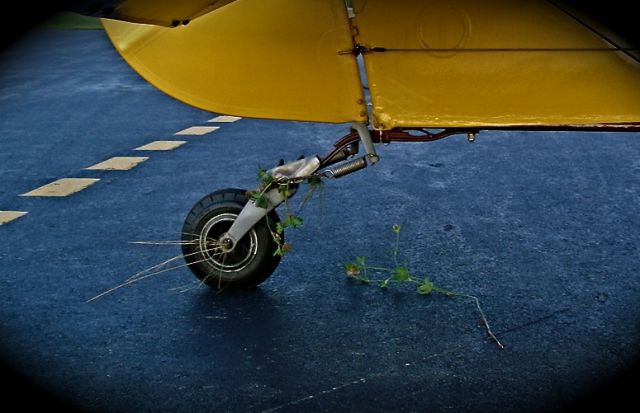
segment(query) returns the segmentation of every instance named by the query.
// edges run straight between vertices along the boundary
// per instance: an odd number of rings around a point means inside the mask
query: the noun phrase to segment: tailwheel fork
[[[279,244],[273,239],[274,228],[281,222],[275,209],[287,199],[294,195],[300,183],[307,181],[311,178],[338,178],[362,169],[379,160],[366,124],[353,124],[353,131],[336,143],[333,150],[323,158],[314,156],[277,166],[267,171],[275,185],[271,185],[260,197],[267,201],[260,204],[247,198],[245,189],[224,189],[209,194],[196,203],[187,216],[182,229],[183,255],[191,271],[203,282],[214,289],[233,288],[247,289],[255,287],[267,279],[275,270],[281,259],[280,255],[274,253]],[[365,155],[356,159],[361,143],[365,149]],[[286,193],[280,189],[285,185],[287,189]]]

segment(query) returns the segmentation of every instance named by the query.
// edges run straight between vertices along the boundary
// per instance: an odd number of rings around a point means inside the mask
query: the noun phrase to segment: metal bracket
[[[366,54],[364,53],[379,52],[385,52],[388,50],[384,47],[367,47],[360,44],[356,44],[354,48],[349,50],[342,50],[337,53],[341,55],[351,54],[356,56]]]
[[[227,233],[223,235],[222,239],[227,246],[228,251],[232,250],[240,239],[250,231],[252,227],[268,214],[271,211],[285,201],[284,195],[278,191],[277,187],[266,192],[264,195],[268,202],[268,208],[258,207],[253,201],[249,200],[240,213]],[[303,158],[296,161],[273,168],[267,172],[275,178],[276,183],[280,182],[284,183],[299,183],[298,180],[303,180],[317,171],[320,166],[320,159],[316,156],[308,158]],[[289,188],[294,194],[296,188]]]
[[[278,190],[277,186],[263,194],[268,201],[268,208],[259,207],[252,201],[247,202],[229,230],[221,239],[221,245],[225,245],[226,250],[231,251],[239,240],[249,232],[253,226],[279,205],[285,201],[285,196]],[[290,196],[294,194],[296,190],[295,186],[316,173],[323,166],[323,162],[317,155],[309,158],[305,158],[275,167],[266,172],[275,178],[276,184],[284,185],[293,183],[294,187],[289,188]],[[332,172],[331,177],[339,177],[366,167],[367,163],[373,164],[379,161],[370,132],[366,124],[362,123],[353,123],[352,128],[357,132],[367,154],[362,158],[347,162],[340,168]]]
[[[379,161],[379,157],[376,152],[370,132],[366,124],[362,123],[353,123],[352,127],[358,134],[363,144],[368,162],[371,164],[373,164]]]

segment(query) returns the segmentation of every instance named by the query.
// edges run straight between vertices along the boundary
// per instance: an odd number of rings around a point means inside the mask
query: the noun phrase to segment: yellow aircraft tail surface
[[[343,0],[237,0],[216,10],[203,15],[186,25],[172,28],[104,20],[104,26],[115,46],[131,66],[148,81],[170,95],[199,108],[220,113],[249,117],[327,122],[366,121],[367,115],[355,55],[339,54],[339,50],[351,50],[354,46],[346,10]]]
[[[386,0],[354,0],[355,24],[358,29],[357,42],[366,48],[364,55],[373,104],[374,127],[384,129],[399,127],[568,126],[622,125],[640,121],[640,63],[597,34],[590,28],[552,2],[535,0],[488,0],[484,1],[410,0],[394,1],[392,8]]]
[[[239,0],[222,2],[214,11],[199,11],[195,20],[173,28],[105,20],[103,24],[117,49],[135,70],[158,88],[187,103],[206,110],[238,116],[325,122],[366,122],[368,118],[356,57],[363,53],[372,102],[370,113],[374,128],[385,130],[400,127],[458,128],[524,127],[575,128],[640,126],[640,63],[630,51],[606,38],[577,17],[551,1],[537,0],[394,0],[353,0],[354,17],[349,20],[344,0]],[[140,16],[152,8],[149,1],[135,9]]]

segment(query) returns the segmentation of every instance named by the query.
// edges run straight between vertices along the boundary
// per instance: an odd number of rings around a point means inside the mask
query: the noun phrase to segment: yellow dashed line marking
[[[175,149],[188,142],[184,141],[155,141],[139,147],[134,150],[141,151],[167,151]]]
[[[21,195],[22,196],[31,196],[54,197],[64,197],[80,191],[90,186],[99,181],[99,179],[93,178],[63,178]]]
[[[194,126],[175,133],[175,135],[202,135],[210,133],[215,131],[220,128],[216,126]]]
[[[132,169],[139,164],[150,158],[147,157],[114,157],[107,160],[97,164],[84,169],[91,170],[128,170]]]
[[[0,211],[0,226],[14,220],[23,216],[27,214],[27,212],[17,211]]]
[[[101,180],[96,178],[63,178],[53,182],[20,195],[20,196],[41,197],[65,197],[80,191]],[[128,170],[132,169],[141,163],[149,159],[148,157],[114,157],[107,160],[86,168],[86,170]],[[154,141],[134,149],[141,151],[166,151],[175,149],[187,143],[187,141],[171,140],[173,141]],[[193,126],[175,133],[175,135],[204,135],[218,130],[220,126]],[[4,224],[27,214],[27,212],[15,211],[0,211],[0,225]],[[219,116],[210,120],[209,122],[215,122],[228,123],[238,121],[241,117],[229,116]]]
[[[208,122],[228,123],[236,122],[237,121],[243,118],[240,117],[232,116],[221,115],[223,116],[218,116],[212,119],[208,120]]]

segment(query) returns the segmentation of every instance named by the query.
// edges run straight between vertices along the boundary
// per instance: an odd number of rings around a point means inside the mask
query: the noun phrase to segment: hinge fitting
[[[340,51],[339,54],[343,55],[348,54],[352,54],[356,56],[361,55],[372,52],[385,52],[387,48],[381,47],[373,47],[369,48],[365,46],[358,44],[353,48],[354,49]]]

